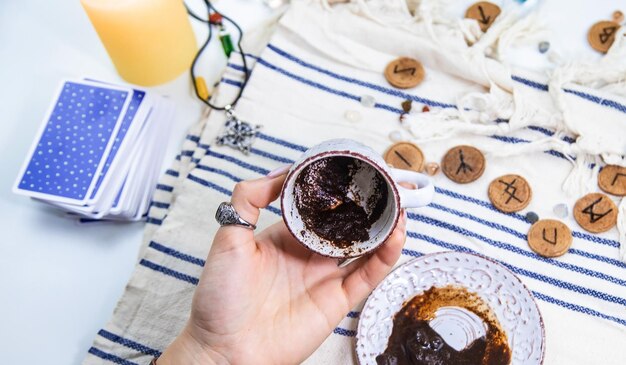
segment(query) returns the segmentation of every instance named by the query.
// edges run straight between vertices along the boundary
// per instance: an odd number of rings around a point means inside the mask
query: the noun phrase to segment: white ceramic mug
[[[389,167],[381,156],[369,147],[350,139],[336,139],[326,141],[307,150],[293,165],[290,169],[284,184],[281,196],[281,206],[283,218],[291,234],[306,247],[324,256],[342,259],[361,256],[379,247],[392,233],[400,217],[401,208],[415,208],[427,205],[431,202],[434,194],[434,187],[429,177],[423,174]],[[387,191],[387,200],[384,210],[379,219],[372,224],[369,230],[369,239],[344,248],[336,246],[306,228],[296,205],[295,188],[297,177],[303,171],[305,167],[318,160],[335,156],[346,156],[362,161],[361,166],[368,170],[374,169],[383,177]],[[353,180],[354,187],[363,191],[371,191],[371,179],[357,179],[359,173],[355,173]],[[400,182],[408,182],[416,185],[418,189],[407,189],[397,184]]]

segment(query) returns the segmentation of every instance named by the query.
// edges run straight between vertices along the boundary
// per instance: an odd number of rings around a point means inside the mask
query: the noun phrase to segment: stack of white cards
[[[14,186],[14,191],[88,218],[99,219],[140,220],[147,211],[160,171],[174,114],[173,104],[168,99],[145,90],[87,80],[63,82],[39,130]]]

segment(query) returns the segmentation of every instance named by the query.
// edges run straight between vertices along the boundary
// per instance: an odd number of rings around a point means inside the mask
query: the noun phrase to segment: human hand
[[[190,318],[184,329],[158,360],[158,365],[181,364],[299,364],[315,351],[351,309],[368,295],[391,269],[398,259],[405,241],[406,218],[403,214],[390,238],[373,253],[343,268],[337,267],[337,260],[318,255],[299,244],[281,221],[256,234],[251,230],[236,226],[221,227],[217,232],[194,296]],[[255,225],[260,210],[278,198],[285,178],[285,174],[275,177],[270,176],[237,184],[234,190],[231,202],[242,218]]]

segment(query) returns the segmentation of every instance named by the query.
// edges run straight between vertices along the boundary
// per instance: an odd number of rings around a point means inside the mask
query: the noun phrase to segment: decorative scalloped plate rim
[[[365,333],[365,320],[370,310],[376,309],[373,302],[381,296],[388,294],[389,290],[385,290],[384,286],[389,286],[394,279],[394,275],[398,275],[403,270],[419,262],[442,258],[456,258],[461,257],[465,260],[469,257],[474,260],[482,260],[487,263],[486,268],[501,275],[506,276],[518,291],[518,295],[529,298],[532,303],[528,309],[536,311],[537,319],[536,324],[540,330],[540,355],[537,362],[524,362],[525,365],[531,364],[535,365],[543,363],[545,356],[545,330],[542,316],[536,301],[531,292],[517,276],[507,268],[501,264],[489,258],[476,254],[449,251],[445,252],[432,253],[410,260],[394,269],[374,290],[367,299],[362,310],[357,328],[356,343],[356,351],[359,364],[364,365],[376,364],[375,357],[385,349],[374,351],[371,347],[377,344],[371,344]],[[501,319],[490,300],[477,292],[491,307],[501,325],[506,332],[512,352],[512,365],[516,365],[515,358],[516,349],[511,344],[511,337],[510,328],[507,328],[507,322]],[[402,296],[403,302],[428,289],[420,290]],[[399,304],[400,308],[382,319],[392,322],[394,314],[400,309],[402,304]],[[437,286],[451,285],[459,285],[458,281],[442,284],[437,284]],[[370,350],[366,353],[364,350],[366,346],[370,346]],[[387,342],[389,334],[385,338],[385,347]],[[468,290],[476,292],[469,287]]]

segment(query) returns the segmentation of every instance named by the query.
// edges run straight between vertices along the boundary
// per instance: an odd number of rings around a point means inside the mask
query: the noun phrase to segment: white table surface
[[[143,223],[121,224],[78,224],[24,197],[15,195],[10,191],[16,176],[57,85],[63,78],[88,76],[114,82],[121,81],[78,0],[5,0],[0,3],[0,124],[3,128],[0,134],[0,309],[0,364],[80,364],[95,334],[108,320],[133,270],[143,231]],[[614,1],[574,2],[563,0],[547,0],[544,5],[544,19],[556,33],[549,38],[567,58],[599,58],[586,43],[586,30],[595,21],[609,19],[616,6]],[[188,127],[198,120],[202,107],[192,94],[188,75],[184,74],[174,81],[153,89],[174,98],[177,105],[176,121],[169,142],[164,169],[174,157]],[[245,29],[268,17],[271,11],[258,0],[215,1],[220,10],[236,19]],[[215,42],[202,61],[200,72],[208,80],[217,80],[225,61],[220,46]],[[544,63],[534,44],[524,62],[538,66]],[[199,40],[204,38],[206,29],[202,24],[192,21]],[[202,9],[201,0],[188,1],[199,13]],[[459,14],[466,7],[461,4]]]

